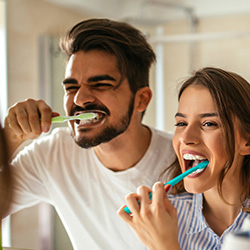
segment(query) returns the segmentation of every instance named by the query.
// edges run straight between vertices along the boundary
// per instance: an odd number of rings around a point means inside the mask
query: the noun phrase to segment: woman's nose
[[[93,103],[96,99],[92,92],[91,91],[87,86],[81,86],[76,93],[74,98],[74,102],[77,106],[81,106],[85,105],[89,103]]]
[[[199,129],[197,127],[188,125],[182,133],[179,138],[180,138],[180,142],[186,145],[194,145],[199,144],[200,140]]]

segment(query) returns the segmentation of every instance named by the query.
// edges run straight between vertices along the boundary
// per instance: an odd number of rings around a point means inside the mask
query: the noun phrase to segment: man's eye
[[[113,88],[113,85],[108,83],[97,83],[93,85],[92,84],[93,88],[103,89],[106,89]]]
[[[80,88],[77,86],[69,86],[65,88],[65,91],[71,93],[71,92],[75,92]]]
[[[186,126],[188,124],[184,122],[178,122],[174,125],[178,127]]]

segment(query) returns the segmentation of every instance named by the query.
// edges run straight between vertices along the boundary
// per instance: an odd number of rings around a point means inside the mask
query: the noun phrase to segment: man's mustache
[[[70,114],[72,116],[77,112],[84,112],[96,110],[99,110],[104,112],[108,115],[110,115],[110,112],[107,107],[94,104],[91,104],[87,105],[87,106],[83,108],[79,106],[75,106],[75,107],[71,109]]]

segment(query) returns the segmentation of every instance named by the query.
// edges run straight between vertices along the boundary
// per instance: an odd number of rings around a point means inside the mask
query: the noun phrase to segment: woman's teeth
[[[183,158],[186,160],[206,160],[206,158],[202,156],[199,155],[185,154],[184,153]]]
[[[201,162],[205,160],[206,160],[206,158],[202,156],[198,155],[188,154],[184,154],[183,157],[184,160],[188,161],[188,165],[186,167],[187,169],[191,167],[194,167]],[[195,175],[199,173],[200,173],[206,169],[204,168],[202,169],[198,169],[189,175]]]
[[[202,169],[198,169],[191,174],[197,174],[202,172],[206,169],[204,168]]]

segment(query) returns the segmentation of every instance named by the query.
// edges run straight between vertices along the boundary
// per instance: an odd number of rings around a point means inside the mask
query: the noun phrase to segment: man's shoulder
[[[150,129],[152,133],[153,137],[154,137],[158,140],[168,141],[171,142],[173,138],[173,132],[168,131],[164,131],[154,128],[150,127]]]

